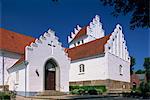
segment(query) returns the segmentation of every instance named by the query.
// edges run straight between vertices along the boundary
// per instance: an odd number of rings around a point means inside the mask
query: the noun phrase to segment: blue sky
[[[103,29],[105,30],[105,35],[109,34],[114,31],[115,26],[117,23],[121,24],[123,28],[123,32],[125,35],[125,40],[126,38],[128,48],[131,56],[133,56],[136,58],[136,62],[135,69],[142,69],[143,67],[144,57],[150,57],[150,37],[150,33],[148,29],[143,29],[139,28],[134,30],[129,30],[129,25],[130,15],[124,16],[120,16],[116,18],[111,15],[112,8],[110,7],[104,7],[100,1],[101,0],[59,0],[59,2],[52,2],[52,0],[0,0],[0,15],[1,21],[0,19],[1,24],[0,27],[16,32],[32,36],[37,38],[42,34],[49,28],[53,29],[56,33],[56,34],[59,38],[59,41],[62,42],[64,47],[68,47],[67,41],[67,37],[73,29],[78,24],[82,26],[89,24],[89,23],[96,14],[100,16],[101,21],[103,25]]]

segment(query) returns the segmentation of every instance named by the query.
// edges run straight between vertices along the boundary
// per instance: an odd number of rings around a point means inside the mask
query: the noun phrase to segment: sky
[[[132,15],[128,14],[127,16],[112,17],[111,12],[113,11],[111,7],[107,6],[103,6],[100,0],[58,0],[58,2],[52,2],[52,0],[0,0],[0,27],[16,32],[27,35],[37,38],[50,28],[56,32],[56,35],[62,43],[64,47],[68,47],[67,38],[68,35],[73,31],[77,24],[83,27],[84,26],[89,24],[91,20],[96,16],[94,15],[99,15],[105,32],[105,35],[112,33],[115,27],[118,23],[122,26],[126,41],[130,56],[132,56],[136,58],[136,65],[134,66],[135,70],[139,69],[143,69],[144,58],[146,57],[150,57],[150,30],[148,29],[138,28],[134,30],[130,30],[129,26],[130,16]]]

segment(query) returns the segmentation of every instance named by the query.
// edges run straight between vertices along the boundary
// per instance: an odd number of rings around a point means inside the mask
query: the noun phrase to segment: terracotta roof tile
[[[25,45],[26,46],[28,45],[35,40],[35,38],[28,36],[26,36],[22,34],[17,33],[7,30],[6,30],[2,28],[0,28],[0,49],[3,50],[4,50],[17,53],[22,54],[24,54]]]
[[[104,46],[109,38],[111,34],[109,35],[108,35],[99,39],[97,39],[93,41],[80,45],[79,46],[67,49],[64,51],[68,51],[66,52],[68,53],[70,58],[71,58],[72,61],[75,60],[88,57],[98,55],[96,54],[100,54],[104,53]]]
[[[79,39],[81,37],[86,35],[87,33],[87,26],[86,26],[82,28],[77,34],[74,38],[73,40]]]

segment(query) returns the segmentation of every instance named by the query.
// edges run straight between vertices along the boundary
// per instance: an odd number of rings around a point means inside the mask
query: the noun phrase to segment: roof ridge
[[[87,42],[83,44],[76,46],[72,48],[68,48],[66,49],[71,49],[85,45],[93,42],[104,38],[109,37],[112,35],[110,34],[109,34],[105,36],[94,40],[92,41]]]

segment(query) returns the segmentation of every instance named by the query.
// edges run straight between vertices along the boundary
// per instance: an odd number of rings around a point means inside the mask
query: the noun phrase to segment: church
[[[27,36],[6,30],[1,28],[0,31],[0,38],[1,42],[0,49],[0,85],[8,85],[10,91],[16,91],[18,95],[26,96],[30,96],[34,95],[39,92],[41,92],[47,90],[54,90],[62,92],[69,92],[69,74],[70,62],[70,58],[68,58],[67,53],[63,50],[65,50],[62,46],[62,44],[58,41],[58,37],[55,36],[55,32],[54,31],[50,29],[37,39],[32,37]]]
[[[118,23],[112,33],[105,36],[104,30],[102,28],[102,24],[98,15],[97,14],[90,23],[86,26],[82,28],[78,25],[77,26],[68,38],[69,48],[66,50],[68,54],[71,59],[70,71],[69,78],[70,85],[79,85],[83,86],[92,85],[105,85],[107,88],[108,92],[126,92],[130,90],[130,58],[128,50],[124,36],[122,28]]]
[[[39,92],[47,90],[53,90],[68,93],[69,91],[69,86],[76,85],[84,86],[91,85],[106,85],[108,92],[115,91],[120,91],[122,92],[130,90],[130,58],[123,32],[121,27],[118,23],[114,30],[111,34],[105,36],[105,32],[102,28],[102,24],[98,15],[97,14],[89,24],[81,28],[78,24],[77,26],[68,38],[69,48],[64,48],[55,35],[54,31],[50,29],[41,36],[39,38],[35,38],[21,34],[10,31],[2,28],[0,28],[0,86],[8,86],[9,90],[13,91],[17,91],[17,95],[28,96],[35,95]]]

